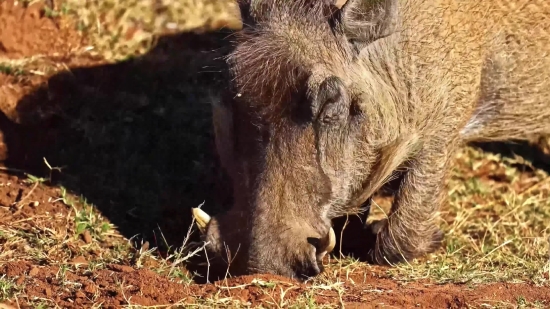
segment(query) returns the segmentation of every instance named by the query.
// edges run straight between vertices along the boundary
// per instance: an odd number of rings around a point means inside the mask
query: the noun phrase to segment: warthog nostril
[[[316,250],[318,252],[321,246],[321,240],[320,238],[308,237],[307,239],[308,243],[312,245]]]
[[[315,262],[307,266],[298,274],[298,278],[303,281],[310,279],[317,276],[318,275],[323,271],[323,267],[322,265]]]

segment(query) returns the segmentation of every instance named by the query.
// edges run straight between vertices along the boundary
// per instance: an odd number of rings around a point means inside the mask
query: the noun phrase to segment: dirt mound
[[[44,1],[31,1],[28,6],[24,5],[26,1],[7,0],[0,3],[0,57],[17,58],[35,56],[65,56],[81,47],[82,39],[81,35],[74,31],[74,25],[70,20],[63,18],[52,19],[47,16],[47,12],[52,10],[45,6]]]
[[[18,102],[27,94],[47,81],[47,76],[60,69],[65,69],[69,66],[80,65],[93,62],[92,58],[80,57],[76,58],[71,56],[85,51],[86,41],[85,37],[77,31],[74,20],[53,10],[47,6],[44,1],[23,1],[7,0],[0,2],[0,96],[0,109],[12,121],[21,122],[21,118],[17,109]]]

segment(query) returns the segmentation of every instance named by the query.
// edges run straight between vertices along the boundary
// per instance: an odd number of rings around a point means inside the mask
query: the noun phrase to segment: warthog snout
[[[278,253],[285,251],[287,246],[293,246],[294,255],[284,254],[261,254],[261,259],[250,259],[250,251],[258,250],[256,246],[246,247],[247,243],[242,237],[247,235],[246,231],[232,225],[233,231],[224,231],[224,224],[209,215],[199,208],[193,208],[192,213],[201,232],[208,244],[206,249],[216,254],[227,264],[231,275],[241,275],[260,272],[281,275],[303,280],[316,276],[323,270],[322,261],[323,257],[334,249],[336,241],[334,230],[330,227],[323,237],[310,236],[306,238],[303,227],[297,230],[290,244],[283,243],[289,235],[271,235],[270,240],[265,240],[272,246],[280,245]],[[224,237],[224,244],[220,243],[220,234],[227,235],[235,235],[232,237]],[[229,217],[223,217],[222,221],[226,221]],[[288,232],[293,229],[289,226]]]

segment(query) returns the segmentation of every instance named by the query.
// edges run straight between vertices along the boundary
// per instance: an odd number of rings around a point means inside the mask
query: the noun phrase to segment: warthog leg
[[[401,185],[397,193],[389,216],[385,219],[376,221],[370,224],[367,239],[370,249],[367,258],[371,263],[382,264],[394,264],[399,262],[408,261],[434,251],[440,247],[443,239],[443,234],[435,222],[437,218],[439,209],[446,196],[445,185],[444,181],[448,170],[450,156],[454,143],[440,143],[429,143],[433,146],[425,145],[421,152],[410,162],[410,169],[404,174]]]

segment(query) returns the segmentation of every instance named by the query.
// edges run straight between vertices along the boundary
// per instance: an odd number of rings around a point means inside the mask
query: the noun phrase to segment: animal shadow
[[[230,49],[228,41],[229,29],[214,32],[169,34],[160,38],[156,47],[143,56],[113,64],[77,67],[49,78],[45,83],[21,99],[16,108],[21,119],[20,123],[11,122],[4,114],[0,115],[0,127],[8,153],[4,164],[10,168],[28,171],[34,175],[52,179],[47,185],[62,185],[69,191],[84,197],[126,237],[135,237],[135,242],[149,241],[151,247],[158,247],[160,251],[181,246],[192,222],[191,208],[203,204],[203,209],[213,214],[231,204],[230,187],[217,162],[212,129],[210,99],[219,92],[227,78],[223,57]],[[44,157],[50,166],[62,169],[50,171],[44,161]],[[190,241],[198,240],[198,232],[194,232]]]
[[[513,165],[524,170],[532,170],[532,168],[543,170],[548,173],[550,173],[550,153],[544,152],[543,147],[550,147],[550,144],[544,145],[542,140],[538,145],[524,141],[510,141],[506,142],[473,142],[468,145],[479,149],[485,152],[502,155],[500,156],[513,159],[518,156],[529,162],[531,166],[518,163]]]

